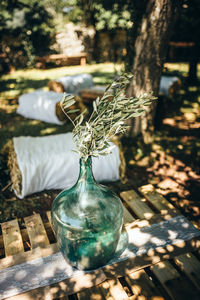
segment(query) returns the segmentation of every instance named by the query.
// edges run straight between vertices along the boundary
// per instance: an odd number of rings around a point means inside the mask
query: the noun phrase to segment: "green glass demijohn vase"
[[[110,140],[117,134],[123,134],[128,128],[126,122],[129,118],[140,116],[144,114],[147,108],[155,98],[150,94],[145,94],[138,97],[126,97],[126,91],[132,77],[132,75],[124,74],[116,79],[111,85],[107,87],[103,96],[93,101],[93,110],[89,118],[85,121],[86,110],[80,113],[73,121],[69,115],[77,111],[77,109],[70,109],[76,102],[73,95],[68,95],[64,94],[61,100],[61,107],[63,111],[74,126],[72,133],[76,146],[77,151],[81,157],[80,162],[80,172],[79,177],[75,185],[71,188],[60,193],[53,202],[52,209],[52,224],[62,253],[72,266],[85,270],[95,269],[108,263],[114,255],[117,247],[121,232],[123,220],[123,209],[120,199],[108,188],[96,183],[92,173],[91,158],[93,156],[106,155],[112,152],[113,145],[110,145]]]
[[[70,189],[62,191],[54,200],[51,211],[53,228],[57,238],[58,244],[63,255],[68,262],[73,266],[82,270],[89,270],[98,268],[108,263],[115,253],[121,232],[123,220],[123,210],[121,202],[118,196],[105,186],[96,183],[92,171],[91,156],[86,160],[83,158],[80,159],[80,173],[76,184]]]

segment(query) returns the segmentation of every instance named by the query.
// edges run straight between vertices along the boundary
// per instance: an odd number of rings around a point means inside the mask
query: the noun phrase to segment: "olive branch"
[[[87,111],[86,109],[73,120],[70,118],[70,114],[79,111],[79,109],[70,110],[70,106],[76,102],[73,95],[68,95],[64,94],[60,102],[63,111],[73,124],[74,128],[72,132],[75,143],[80,157],[84,157],[86,159],[90,156],[108,155],[114,147],[110,144],[110,140],[117,134],[124,134],[129,127],[126,123],[127,120],[131,118],[141,116],[145,113],[148,106],[157,98],[152,95],[152,93],[146,93],[138,97],[126,97],[125,94],[126,89],[130,82],[132,75],[125,74],[121,76],[107,87],[104,94],[100,100],[99,96],[93,103],[93,110],[88,120],[85,122],[85,115]]]

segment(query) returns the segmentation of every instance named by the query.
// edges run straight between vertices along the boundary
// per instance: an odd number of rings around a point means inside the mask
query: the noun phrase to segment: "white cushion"
[[[82,91],[81,90],[92,87],[94,85],[92,76],[89,74],[77,74],[79,75],[60,77],[62,78],[57,79],[56,81],[61,83],[63,86],[66,93],[78,94]]]
[[[51,91],[36,90],[36,91],[29,93],[24,94],[19,97],[19,105],[17,109],[17,113],[27,118],[39,120],[51,123],[60,125],[63,124],[58,118],[56,114],[56,103],[60,101],[63,95],[63,93],[58,93]]]
[[[23,198],[27,195],[47,189],[61,189],[68,188],[74,185],[79,175],[79,155],[73,151],[76,148],[72,138],[72,133],[67,133],[65,134],[61,134],[42,137],[17,137],[13,138],[15,152],[17,156],[18,165],[22,176],[22,190],[20,195],[15,192],[19,198]],[[97,158],[92,158],[94,178],[98,181],[112,181],[119,180],[119,169],[120,163],[119,148],[115,146],[111,154]]]

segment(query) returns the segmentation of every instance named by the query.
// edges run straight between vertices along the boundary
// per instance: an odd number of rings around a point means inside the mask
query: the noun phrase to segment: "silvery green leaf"
[[[68,95],[65,93],[64,93],[60,101],[61,105],[62,104],[67,101],[73,99],[74,99],[74,95],[72,95],[68,94]]]
[[[99,105],[100,97],[98,96],[95,101],[97,106]]]
[[[97,111],[97,106],[96,101],[93,101],[93,108],[96,113]]]
[[[104,156],[108,155],[109,153],[108,154],[105,150],[104,152],[99,152],[99,155]]]
[[[82,113],[80,114],[85,115],[83,114],[87,113],[88,110],[86,109],[88,108],[84,109]]]
[[[63,108],[65,109],[73,105],[76,101],[73,99],[69,100],[66,101],[66,99],[63,104]]]
[[[120,96],[119,95],[118,102],[118,103],[122,104],[130,102],[129,101],[128,97],[127,99],[124,95]]]
[[[72,109],[74,110],[70,110],[66,113],[70,114],[73,113],[80,111],[80,109]]]
[[[71,95],[68,95],[64,92],[62,97],[60,101],[61,105],[65,100],[66,98],[67,100],[70,96],[70,98],[75,96]]]
[[[152,104],[152,101],[148,101],[150,100],[147,101],[143,103],[144,106],[148,106]]]
[[[61,106],[64,101],[66,96],[66,93],[63,93],[63,95],[60,101]]]
[[[115,119],[119,118],[122,114],[122,112],[119,112],[113,116],[113,119]]]
[[[109,98],[113,97],[113,95],[111,94],[107,94],[105,95],[100,99],[105,100]]]
[[[137,117],[143,115],[144,111],[142,112],[136,112],[130,115],[130,117]]]
[[[141,112],[145,112],[147,110],[140,108],[135,111],[139,113]]]
[[[86,125],[89,130],[91,129],[91,127],[89,123],[87,122],[86,121]]]
[[[75,118],[75,121],[78,121],[79,124],[81,124],[83,120],[84,116],[84,115],[87,111],[87,109],[83,109],[85,110]],[[82,119],[82,121],[81,122],[78,120]]]
[[[84,118],[82,113],[80,116],[79,122],[78,120],[78,125],[82,125],[80,124],[82,123]]]
[[[113,82],[111,86],[113,87],[111,88],[116,88],[120,87],[120,84],[116,82],[117,83]]]
[[[136,117],[142,115],[145,111],[143,107],[144,104],[149,105],[152,100],[152,95],[142,95],[139,97],[131,97],[127,98],[124,92],[132,77],[126,74],[120,77],[112,83],[112,85],[108,86],[101,100],[98,97],[93,104],[93,111],[89,121],[82,125],[84,117],[84,113],[80,114],[74,121],[74,125],[73,135],[75,139],[80,156],[87,157],[90,155],[106,155],[112,150],[108,141],[108,139],[116,134],[125,132],[128,126],[123,122],[131,117]],[[67,97],[64,105],[74,99]]]

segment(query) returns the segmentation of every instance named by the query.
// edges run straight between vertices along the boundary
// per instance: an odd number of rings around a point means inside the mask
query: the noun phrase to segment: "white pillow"
[[[54,80],[62,84],[65,92],[67,93],[78,94],[82,91],[81,90],[92,87],[94,85],[92,76],[89,74],[80,74],[72,76],[67,76],[59,78],[60,79]]]
[[[56,103],[60,101],[63,95],[63,93],[57,93],[52,91],[48,91],[36,90],[36,91],[29,93],[24,94],[19,97],[19,105],[17,109],[17,113],[27,118],[29,118],[44,121],[46,122],[60,125],[63,124],[58,118],[56,114]]]
[[[42,137],[17,137],[13,138],[14,148],[17,158],[18,165],[22,176],[22,186],[21,195],[14,191],[19,198],[23,198],[27,195],[47,189],[61,189],[68,188],[74,185],[79,175],[79,155],[73,151],[76,148],[72,138],[72,133],[67,133],[65,134],[61,134]],[[94,176],[97,181],[114,181],[119,180],[119,171],[120,163],[119,148],[115,146],[111,154],[92,159],[93,170]]]
[[[161,76],[161,79],[159,89],[159,93],[168,97],[169,96],[169,92],[170,88],[174,83],[179,81],[179,78],[175,76]]]

